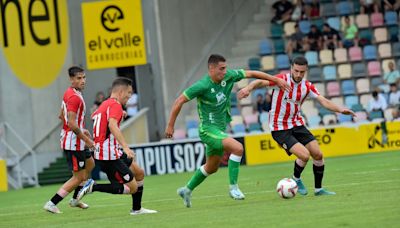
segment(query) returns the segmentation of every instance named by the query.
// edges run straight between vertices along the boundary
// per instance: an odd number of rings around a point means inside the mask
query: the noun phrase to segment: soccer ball
[[[296,183],[293,179],[289,178],[284,178],[278,182],[277,187],[276,189],[279,196],[285,199],[293,198],[296,194],[298,189],[298,187]]]

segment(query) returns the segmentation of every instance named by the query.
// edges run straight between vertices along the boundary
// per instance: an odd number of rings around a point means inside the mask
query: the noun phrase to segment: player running
[[[197,98],[198,113],[200,118],[199,134],[202,141],[206,146],[206,163],[199,168],[184,187],[178,189],[177,192],[183,198],[185,207],[191,207],[191,197],[192,191],[206,179],[210,175],[217,172],[222,158],[225,151],[231,153],[228,163],[229,175],[229,195],[234,199],[242,201],[245,197],[238,186],[238,181],[239,167],[243,154],[243,148],[242,144],[226,134],[225,131],[227,124],[231,121],[230,110],[230,96],[234,83],[245,78],[256,78],[271,81],[283,90],[290,90],[290,86],[283,80],[259,71],[232,70],[228,69],[226,61],[223,56],[214,54],[209,57],[208,62],[208,73],[195,83],[184,91],[176,100],[172,108],[169,121],[166,128],[165,134],[167,138],[172,138],[174,131],[174,127],[176,119],[183,105],[192,99]]]
[[[285,149],[288,155],[294,154],[297,158],[294,164],[294,170],[293,179],[297,182],[298,188],[298,192],[302,195],[307,195],[308,192],[301,179],[300,176],[306,165],[311,155],[313,159],[313,167],[315,186],[315,190],[314,194],[317,196],[324,195],[334,195],[335,193],[322,188],[322,181],[324,173],[324,161],[322,152],[315,138],[304,125],[304,120],[300,113],[301,105],[307,97],[315,99],[324,107],[334,112],[355,116],[354,112],[349,109],[341,107],[328,100],[319,93],[312,83],[304,79],[304,77],[308,69],[308,62],[302,55],[294,59],[291,66],[291,72],[287,74],[278,74],[277,77],[285,80],[292,88],[290,92],[279,89],[274,82],[259,80],[254,81],[240,90],[238,95],[239,99],[247,97],[251,91],[257,88],[269,86],[273,87],[272,94],[272,106],[270,112],[270,128],[274,139],[281,147]]]

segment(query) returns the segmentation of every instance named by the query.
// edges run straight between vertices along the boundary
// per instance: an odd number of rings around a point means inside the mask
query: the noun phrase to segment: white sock
[[[315,188],[315,192],[318,192],[322,190],[322,188]]]

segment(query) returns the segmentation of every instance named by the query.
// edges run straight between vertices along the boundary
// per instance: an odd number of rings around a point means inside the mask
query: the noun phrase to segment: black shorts
[[[64,150],[64,152],[66,156],[68,165],[70,170],[74,172],[77,172],[83,169],[85,169],[86,163],[86,159],[89,159],[92,155],[90,151],[89,150],[79,151]]]
[[[292,153],[289,152],[290,148],[298,142],[305,146],[305,145],[314,140],[315,140],[315,138],[312,134],[306,127],[302,126],[298,126],[291,129],[286,130],[274,131],[271,132],[273,138],[287,153],[290,156]]]
[[[115,160],[97,160],[101,170],[102,171],[106,173],[108,178],[111,183],[127,183],[133,180],[134,176],[133,172],[129,169],[130,166],[132,162],[132,159],[128,158],[126,154],[124,153],[119,159]]]

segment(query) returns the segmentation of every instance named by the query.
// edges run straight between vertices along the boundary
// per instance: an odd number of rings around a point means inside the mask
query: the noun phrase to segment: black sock
[[[51,199],[50,201],[55,205],[56,205],[61,201],[63,200],[63,197],[62,197],[56,193]]]
[[[79,192],[82,188],[84,186],[78,186],[75,190],[73,195],[73,199],[76,199]]]
[[[299,178],[300,178],[301,174],[304,169],[304,167],[299,166],[295,160],[294,164],[295,162],[294,167],[294,177]]]
[[[317,166],[313,165],[314,178],[315,184],[315,188],[321,188],[322,186],[322,182],[324,171],[324,165],[320,166]]]
[[[97,185],[93,185],[93,190],[92,188],[93,193],[95,191],[108,193],[115,194],[123,194],[124,190],[124,188],[123,184],[95,184]]]
[[[143,192],[143,186],[139,186],[141,187],[138,187],[138,189],[136,193],[132,194],[132,210],[140,210],[141,208],[141,204]]]

